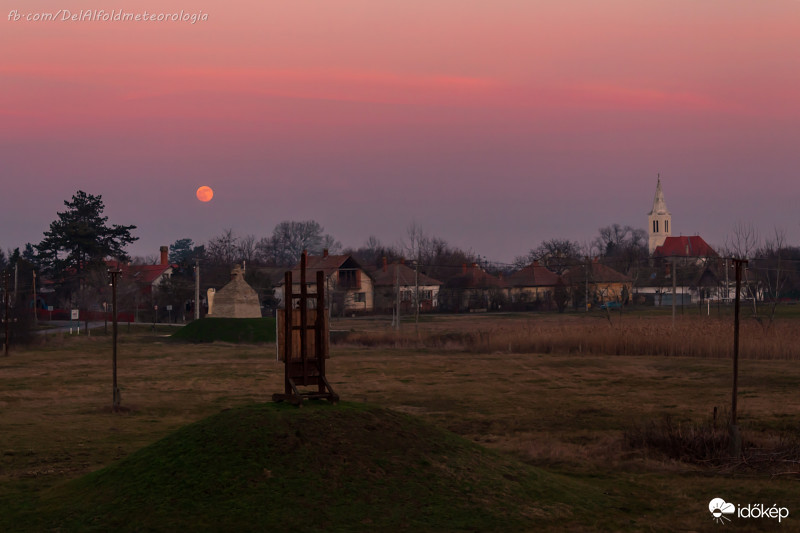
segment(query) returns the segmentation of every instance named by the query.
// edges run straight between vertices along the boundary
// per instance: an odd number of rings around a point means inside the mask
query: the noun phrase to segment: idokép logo
[[[762,504],[735,505],[727,502],[721,498],[714,498],[709,503],[708,507],[714,521],[721,524],[732,521],[730,517],[734,517],[746,519],[757,519],[761,518],[768,519],[777,519],[779,523],[790,515],[787,507],[780,507],[776,504],[769,506]]]

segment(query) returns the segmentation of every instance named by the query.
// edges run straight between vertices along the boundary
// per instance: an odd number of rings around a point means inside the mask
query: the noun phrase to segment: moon
[[[202,186],[197,189],[196,194],[197,198],[202,202],[209,202],[213,197],[214,193],[212,188],[207,186]]]

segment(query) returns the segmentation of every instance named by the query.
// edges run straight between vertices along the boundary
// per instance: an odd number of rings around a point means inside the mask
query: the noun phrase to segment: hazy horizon
[[[624,0],[604,2],[469,2],[446,0],[375,3],[366,0],[216,3],[142,0],[133,9],[117,1],[78,1],[62,4],[53,1],[10,5],[3,15],[0,45],[8,52],[0,69],[0,155],[4,163],[0,245],[4,249],[37,242],[77,189],[103,197],[110,223],[138,225],[131,255],[147,256],[183,237],[201,243],[229,228],[240,235],[268,236],[281,220],[315,220],[345,246],[358,247],[372,234],[388,245],[400,241],[412,220],[429,233],[490,260],[508,263],[550,237],[590,243],[600,227],[617,223],[645,229],[659,173],[673,221],[673,235],[700,235],[713,246],[720,246],[737,222],[754,225],[765,238],[776,228],[785,229],[789,245],[800,245],[800,191],[794,179],[800,138],[800,2],[785,0],[767,3],[729,1],[646,3]],[[162,21],[116,21],[102,17],[118,9],[164,15]],[[194,195],[200,184],[214,188],[214,200],[201,204]],[[63,20],[64,10],[81,15],[86,11],[98,20]],[[31,15],[61,11],[61,19],[26,21]]]

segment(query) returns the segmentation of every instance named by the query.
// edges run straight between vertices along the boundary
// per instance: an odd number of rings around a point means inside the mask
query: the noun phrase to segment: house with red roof
[[[633,278],[625,275],[600,262],[598,258],[594,259],[586,264],[573,267],[566,271],[562,276],[565,284],[570,290],[574,302],[582,300],[587,292],[590,304],[600,304],[612,301],[619,302],[623,304],[627,303],[632,293]]]
[[[401,313],[413,313],[415,296],[418,295],[420,312],[429,312],[435,310],[438,306],[439,293],[442,283],[409,266],[402,260],[389,264],[384,256],[382,267],[370,271],[375,292],[374,299],[374,308],[376,312],[391,313],[394,308],[399,294]]]
[[[506,280],[509,299],[513,308],[523,310],[551,309],[554,304],[554,295],[556,288],[561,282],[560,276],[551,271],[537,261],[533,261],[531,264],[510,275]]]
[[[139,290],[141,296],[150,297],[158,287],[162,281],[172,276],[173,272],[177,269],[178,265],[168,263],[168,246],[160,246],[160,259],[159,263],[154,265],[140,264],[132,264],[115,260],[108,260],[106,263],[109,269],[115,268],[120,270],[122,279],[135,283]]]
[[[444,310],[454,312],[473,312],[495,310],[503,308],[507,301],[507,291],[508,285],[506,281],[487,272],[476,263],[462,265],[462,273],[448,280],[443,286],[439,294],[439,307]]]

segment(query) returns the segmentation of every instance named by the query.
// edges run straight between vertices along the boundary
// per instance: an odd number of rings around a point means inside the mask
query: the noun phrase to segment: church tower
[[[652,209],[648,216],[649,248],[649,253],[652,255],[654,251],[658,246],[662,245],[667,237],[671,236],[671,216],[665,203],[659,175]]]

